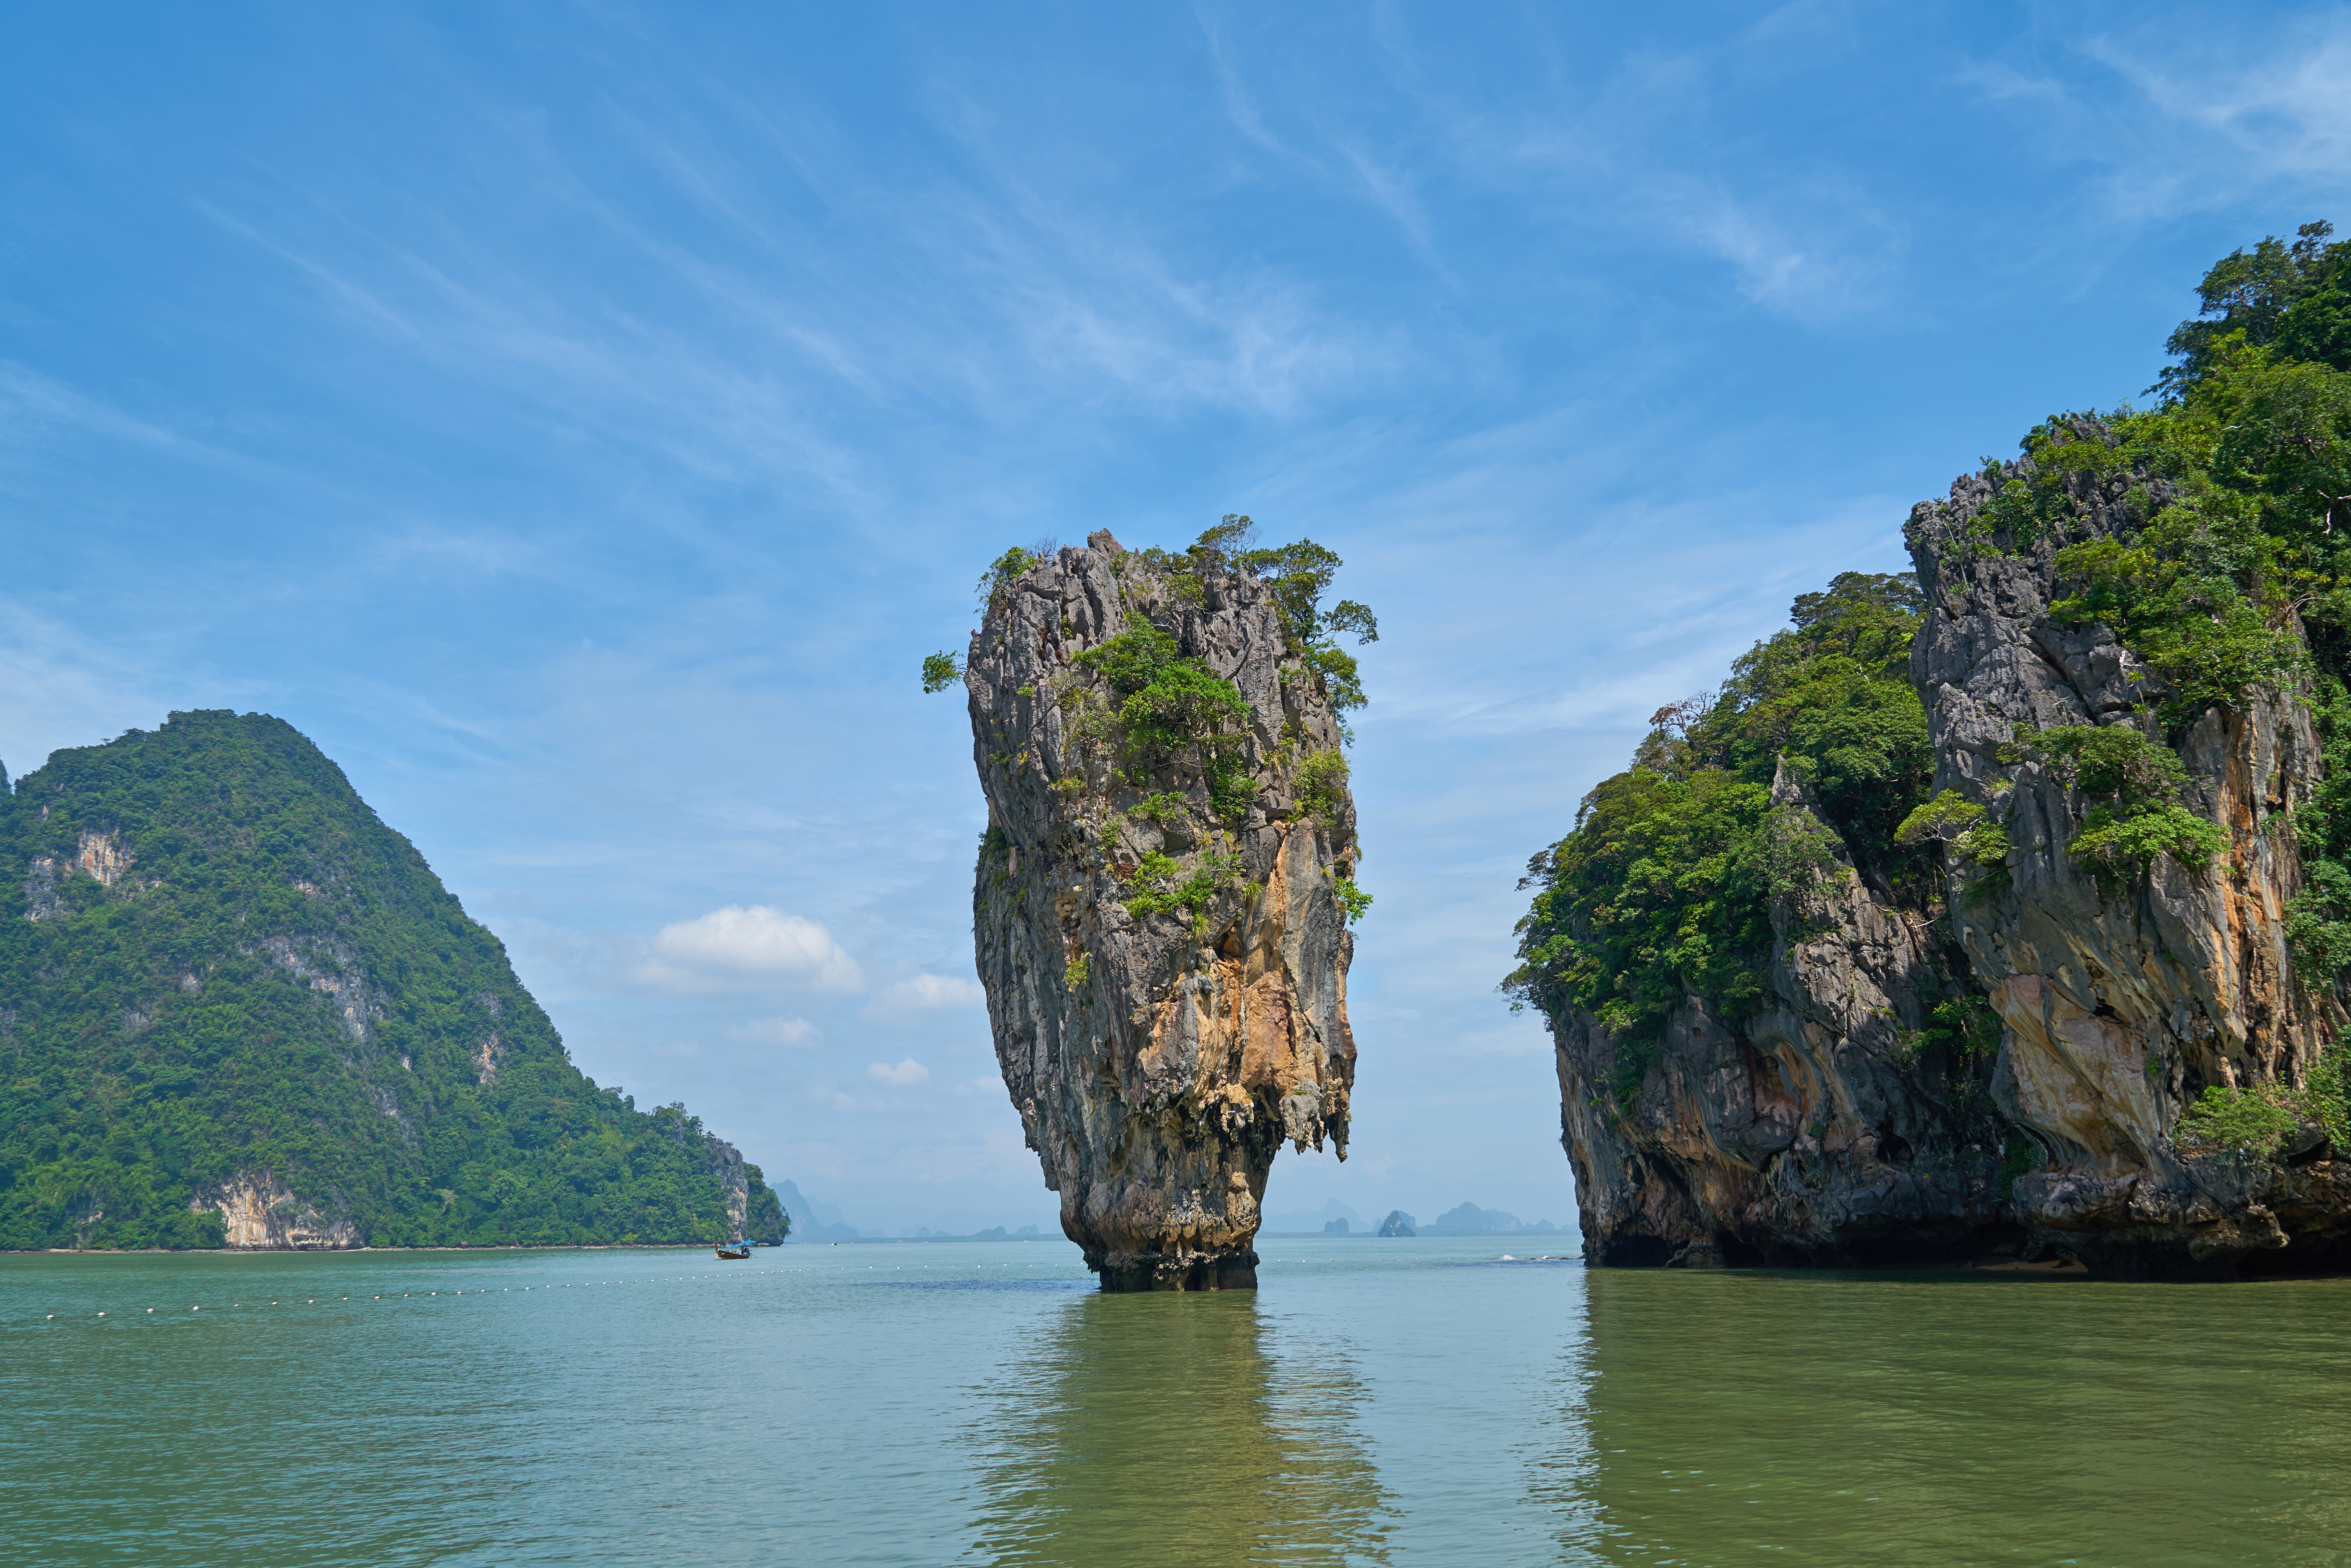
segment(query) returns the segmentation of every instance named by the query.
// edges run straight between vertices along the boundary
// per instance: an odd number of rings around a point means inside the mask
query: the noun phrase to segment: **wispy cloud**
[[[778,1017],[752,1019],[731,1026],[726,1031],[729,1038],[755,1043],[791,1047],[808,1047],[819,1043],[823,1036],[818,1027],[801,1017]]]
[[[2088,50],[2133,84],[2165,115],[2215,133],[2239,156],[2241,172],[2257,178],[2316,176],[2340,190],[2351,178],[2351,20],[2341,15],[2289,26],[2268,37],[2266,51],[2246,61],[2206,52],[2158,54],[2137,43],[2098,38]]]
[[[872,1063],[868,1068],[868,1075],[876,1082],[893,1087],[910,1087],[928,1082],[930,1075],[927,1067],[914,1059],[907,1058],[893,1065],[878,1062]]]
[[[895,983],[878,992],[871,1006],[879,1011],[895,1011],[977,1008],[986,1005],[986,992],[976,979],[948,977],[924,973]]]

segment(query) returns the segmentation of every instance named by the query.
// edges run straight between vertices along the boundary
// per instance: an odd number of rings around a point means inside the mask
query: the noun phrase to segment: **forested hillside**
[[[679,1105],[641,1113],[618,1090],[601,1090],[573,1066],[549,1019],[517,980],[500,942],[466,915],[407,841],[378,821],[333,763],[282,720],[222,711],[173,714],[162,728],[57,755],[0,798],[0,1248],[693,1242],[749,1234],[779,1240],[788,1223],[759,1174]]]

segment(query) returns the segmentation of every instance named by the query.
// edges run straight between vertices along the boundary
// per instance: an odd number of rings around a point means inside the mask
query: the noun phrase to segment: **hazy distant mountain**
[[[1018,1222],[1000,1214],[953,1209],[932,1216],[932,1222],[907,1227],[861,1228],[846,1223],[837,1207],[810,1198],[791,1181],[779,1184],[775,1191],[783,1209],[791,1218],[791,1239],[798,1242],[831,1243],[864,1240],[1040,1238],[1059,1234],[1058,1225]]]
[[[839,1222],[838,1217],[808,1199],[792,1181],[786,1180],[776,1186],[776,1195],[791,1221],[790,1240],[806,1242],[836,1242],[860,1239],[863,1233],[852,1227]]]
[[[1423,1230],[1426,1234],[1466,1234],[1516,1231],[1555,1232],[1558,1228],[1548,1220],[1527,1223],[1504,1211],[1480,1208],[1469,1202],[1465,1202],[1441,1215]]]

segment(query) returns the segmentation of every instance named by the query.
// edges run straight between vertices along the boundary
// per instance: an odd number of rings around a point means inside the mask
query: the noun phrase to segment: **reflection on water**
[[[980,1560],[998,1563],[1325,1563],[1385,1560],[1378,1521],[1382,1493],[1376,1472],[1353,1429],[1364,1394],[1350,1352],[1340,1341],[1284,1335],[1277,1351],[1252,1294],[1085,1296],[1064,1304],[1034,1350],[1003,1366],[984,1435],[983,1498],[975,1546]]]
[[[428,1568],[552,1562],[608,1564],[2078,1564],[2080,1568],[2351,1563],[2351,1280],[2168,1286],[1995,1275],[1624,1272],[1492,1259],[1490,1241],[1426,1238],[1353,1244],[1274,1239],[1256,1296],[1095,1296],[1073,1248],[978,1243],[788,1250],[721,1270],[681,1255],[632,1252],[0,1259],[0,1563]]]
[[[2268,1281],[2238,1285],[2145,1285],[2018,1276],[1678,1274],[1593,1270],[1587,1281],[1594,1378],[1584,1411],[1597,1451],[1602,1560],[1617,1563],[2077,1563],[2081,1564],[2330,1563],[2343,1561],[2351,1519],[2341,1456],[2351,1449],[2351,1361],[2343,1337],[2351,1281]]]

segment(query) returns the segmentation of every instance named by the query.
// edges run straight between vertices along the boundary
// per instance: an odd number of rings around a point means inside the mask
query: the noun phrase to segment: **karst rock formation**
[[[1109,1291],[1253,1288],[1260,1199],[1279,1145],[1345,1150],[1355,1049],[1347,1020],[1344,989],[1353,945],[1339,892],[1357,856],[1337,718],[1263,581],[1221,562],[1127,551],[1103,530],[998,580],[964,664],[977,767],[988,810],[974,887],[976,947],[1003,1080],[1061,1208],[1062,1226]],[[1208,704],[1213,736],[1198,744],[1152,744],[1129,700],[1138,677],[1109,657],[1141,641],[1183,662],[1183,678],[1231,695]]]
[[[2295,977],[2285,916],[2304,879],[2287,813],[2311,801],[2323,778],[2313,713],[2295,697],[2254,692],[2241,706],[2210,706],[2169,741],[2187,773],[2182,806],[2220,831],[2226,844],[2201,868],[2155,856],[2136,876],[2102,881],[2067,851],[2092,821],[2084,792],[2024,742],[2060,727],[2128,726],[2165,746],[2153,709],[2167,688],[2110,627],[2053,614],[2060,545],[2112,537],[2126,491],[2162,483],[2133,473],[2068,477],[2077,507],[2068,538],[2013,538],[1987,515],[1997,488],[2027,470],[2013,463],[1914,508],[1906,533],[1928,608],[1910,660],[1932,737],[1934,782],[2006,833],[2005,862],[1944,897],[1903,896],[1847,872],[1773,901],[1771,991],[1761,1011],[1731,1021],[1697,997],[1674,1014],[1654,1059],[1628,1093],[1611,1088],[1619,1042],[1589,1013],[1551,1017],[1587,1257],[1603,1265],[1866,1264],[2069,1260],[2112,1276],[2193,1278],[2351,1266],[2351,1166],[2317,1124],[2303,1124],[2268,1158],[2183,1148],[2179,1124],[2204,1088],[2300,1085],[2345,1019],[2335,995]],[[1934,1003],[1964,991],[1986,998],[1998,1016],[1998,1048],[1970,1071],[1925,1071],[1917,1043]],[[1782,775],[1772,789],[1776,807],[1825,833],[1802,785]],[[2108,440],[2094,420],[2081,422],[2081,440]]]

